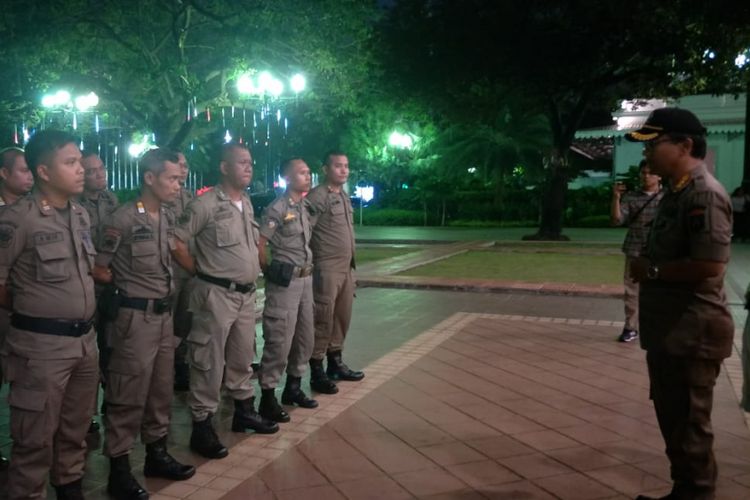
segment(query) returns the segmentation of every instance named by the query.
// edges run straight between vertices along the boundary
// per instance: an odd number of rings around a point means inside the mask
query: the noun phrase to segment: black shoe
[[[1,452],[0,455],[0,470],[4,470],[8,468],[9,464],[9,463],[8,459],[3,456]]]
[[[147,500],[149,496],[148,492],[139,484],[132,474],[129,462],[129,455],[110,458],[110,471],[107,492],[117,500]]]
[[[211,414],[207,418],[201,421],[193,421],[193,427],[190,440],[190,449],[207,458],[216,459],[225,458],[228,454],[228,450],[220,441],[213,427],[211,420]]]
[[[82,478],[67,484],[58,486],[54,486],[56,493],[57,500],[85,500],[82,491]]]
[[[283,405],[296,405],[302,408],[312,409],[318,407],[318,402],[308,397],[301,388],[301,377],[293,377],[288,375],[285,387],[282,393],[281,400]]]
[[[338,391],[336,384],[329,379],[323,368],[323,360],[310,359],[311,374],[310,385],[312,390],[324,394],[336,394]]]
[[[100,429],[100,425],[96,420],[92,419],[88,430],[88,434],[90,434],[97,433]]]
[[[261,434],[272,434],[278,432],[279,428],[277,422],[289,422],[289,416],[282,410],[287,419],[285,420],[276,420],[263,413],[264,401],[266,398],[266,390],[263,390],[263,396],[260,403],[258,412],[255,411],[254,403],[255,397],[244,400],[235,400],[235,410],[232,425],[232,431],[237,432],[244,432],[247,428]]]
[[[624,328],[618,339],[619,342],[630,342],[638,338],[638,331]]]
[[[283,423],[288,423],[291,419],[287,412],[280,406],[278,401],[275,396],[275,389],[262,389],[262,394],[258,410],[259,414],[264,418],[274,422]]]
[[[180,463],[171,456],[167,451],[165,436],[155,442],[146,445],[146,457],[143,472],[146,477],[160,477],[172,480],[185,480],[193,476],[196,471],[194,466]]]
[[[186,363],[176,363],[174,366],[174,382],[173,387],[174,391],[180,392],[184,392],[189,390],[189,365]]]
[[[332,351],[327,353],[328,366],[326,372],[326,373],[331,380],[358,381],[362,380],[366,375],[361,371],[352,370],[342,361],[342,352],[340,351]]]

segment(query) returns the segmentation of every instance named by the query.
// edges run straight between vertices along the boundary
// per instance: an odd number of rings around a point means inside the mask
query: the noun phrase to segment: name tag
[[[36,245],[43,245],[63,241],[63,232],[36,232],[33,236],[35,246]]]

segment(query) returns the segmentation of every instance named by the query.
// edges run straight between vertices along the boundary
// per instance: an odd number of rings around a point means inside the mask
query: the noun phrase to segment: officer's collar
[[[47,216],[52,215],[56,212],[55,208],[49,202],[44,194],[40,190],[34,189],[32,196],[37,207],[42,215],[46,215]],[[82,208],[76,203],[71,199],[67,202],[69,207],[73,212],[77,214],[81,212]]]

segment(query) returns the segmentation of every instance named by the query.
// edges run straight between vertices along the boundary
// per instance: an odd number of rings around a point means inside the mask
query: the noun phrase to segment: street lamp
[[[408,133],[402,133],[398,131],[394,131],[390,134],[388,142],[390,146],[400,149],[412,149],[414,141],[412,135]]]
[[[55,93],[45,94],[42,98],[41,103],[44,108],[52,109],[57,108],[66,109],[71,108],[78,111],[87,111],[99,104],[99,97],[93,92],[77,96],[73,99],[70,92],[66,90],[59,90]]]

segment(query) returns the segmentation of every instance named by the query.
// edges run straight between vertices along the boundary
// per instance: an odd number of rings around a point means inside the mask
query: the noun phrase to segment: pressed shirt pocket
[[[66,261],[71,255],[71,249],[66,241],[62,241],[55,243],[35,246],[38,258],[36,276],[38,281],[53,282],[58,282],[67,280],[70,275],[70,271]]]
[[[237,232],[233,232],[231,226],[228,222],[220,222],[216,224],[216,243],[218,247],[227,247],[235,245],[240,242],[240,234]]]
[[[155,241],[151,240],[152,241],[133,242],[131,246],[132,266],[134,271],[143,272],[154,270],[158,265],[158,249]]]

